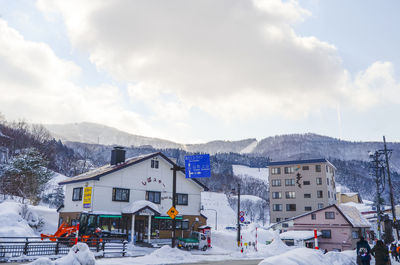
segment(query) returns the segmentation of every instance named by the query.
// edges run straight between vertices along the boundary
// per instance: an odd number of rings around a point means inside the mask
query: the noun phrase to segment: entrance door
[[[143,242],[143,239],[146,237],[145,232],[145,221],[143,220],[135,220],[135,231],[137,236],[136,240],[139,242]]]

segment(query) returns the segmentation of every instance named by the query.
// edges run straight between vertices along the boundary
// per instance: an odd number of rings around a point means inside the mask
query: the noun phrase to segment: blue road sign
[[[240,222],[242,222],[243,223],[245,219],[244,218],[242,215],[240,218]]]
[[[211,176],[210,163],[210,159],[209,154],[204,154],[206,155],[199,155],[185,156],[185,164],[186,178],[204,178],[209,177]]]

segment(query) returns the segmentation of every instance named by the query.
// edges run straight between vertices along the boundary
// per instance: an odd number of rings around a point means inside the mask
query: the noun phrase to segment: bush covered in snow
[[[52,261],[47,258],[41,258],[29,264],[32,265],[95,265],[96,263],[94,255],[86,244],[82,243],[78,243],[78,244],[73,246],[70,250],[68,254],[68,255],[54,261]]]

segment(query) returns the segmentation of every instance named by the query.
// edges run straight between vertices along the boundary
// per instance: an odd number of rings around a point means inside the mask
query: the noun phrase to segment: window
[[[303,181],[303,185],[310,185],[310,181]]]
[[[305,193],[304,196],[304,198],[311,198],[311,194],[309,193]]]
[[[331,230],[321,230],[322,236],[322,238],[331,238]]]
[[[281,199],[282,197],[282,193],[280,192],[272,192],[272,198],[275,199]]]
[[[329,172],[328,166],[326,164],[326,172]]]
[[[328,198],[330,198],[330,191],[328,191]]]
[[[312,211],[312,207],[310,206],[305,206],[305,211]]]
[[[281,218],[276,218],[276,222],[280,222],[281,220]]]
[[[273,204],[273,211],[282,211],[282,204]]]
[[[112,199],[114,201],[118,201],[129,202],[129,196],[130,190],[128,189],[117,188],[113,188]]]
[[[359,233],[356,231],[352,231],[352,238],[354,239],[358,239],[359,237]]]
[[[293,191],[287,191],[286,193],[285,191],[286,199],[293,199],[297,196],[295,196],[295,192]]]
[[[327,185],[329,185],[329,178],[327,178]]]
[[[272,175],[276,175],[281,174],[281,170],[278,166],[277,168],[273,168],[271,169],[271,173]]]
[[[183,194],[177,193],[176,196],[176,205],[188,205],[188,194]]]
[[[322,190],[318,190],[317,193],[317,198],[323,198],[323,191]]]
[[[318,203],[318,209],[320,209],[324,208],[324,204],[322,203]]]
[[[275,179],[273,180],[272,181],[272,186],[276,186],[274,187],[278,186],[281,186],[281,180],[279,179]]]
[[[312,220],[316,220],[316,214],[311,214],[311,218]]]
[[[157,160],[153,160],[155,159],[151,160],[151,168],[159,168],[159,161]]]
[[[325,212],[325,219],[335,219],[335,213],[333,212]]]
[[[303,165],[302,170],[309,170],[309,166],[304,166]]]
[[[318,185],[322,185],[322,178],[318,177],[320,178],[316,178],[316,184]]]
[[[295,186],[295,179],[285,179],[285,186]]]
[[[159,204],[160,204],[161,194],[161,192],[151,191],[146,191],[146,197],[145,199],[154,203]]]
[[[321,172],[321,165],[315,165],[315,168],[316,172]]]
[[[296,204],[286,204],[286,211],[296,211]]]
[[[73,190],[72,201],[80,201],[82,200],[82,196],[83,188],[81,187],[77,188],[74,188]]]
[[[282,228],[288,228],[289,227],[288,223],[282,223]]]
[[[285,167],[284,169],[284,173],[287,174],[289,174],[294,173],[295,169],[295,167]]]
[[[188,230],[189,228],[189,222],[187,221],[182,221],[182,230]]]

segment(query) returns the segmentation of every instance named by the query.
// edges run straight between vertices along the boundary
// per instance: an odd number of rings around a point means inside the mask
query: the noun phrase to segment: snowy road
[[[262,260],[263,259],[258,259],[254,260],[233,260],[215,261],[211,261],[196,263],[185,263],[181,265],[206,265],[210,264],[219,265],[227,265],[225,264],[234,265],[255,265],[259,264]]]

